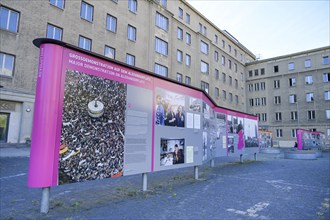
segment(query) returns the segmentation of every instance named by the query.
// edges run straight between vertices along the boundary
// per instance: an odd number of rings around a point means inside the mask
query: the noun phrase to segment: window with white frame
[[[266,97],[261,97],[261,105],[264,106],[266,105]]]
[[[62,35],[63,29],[58,27],[51,24],[48,24],[47,27],[47,38],[49,38],[59,40],[61,41],[62,39]]]
[[[277,65],[275,66],[274,67],[274,73],[280,72],[279,71],[279,66]]]
[[[1,18],[0,27],[3,31],[4,30],[17,33],[18,31],[19,22],[20,14],[19,12],[9,9],[5,7],[1,6],[0,9],[0,14]]]
[[[322,63],[325,64],[329,64],[329,56],[323,56],[322,59]]]
[[[224,90],[222,90],[222,98],[225,102],[226,98],[226,91]]]
[[[291,132],[291,136],[292,138],[296,138],[296,129],[292,129]]]
[[[105,46],[104,52],[104,56],[114,59],[115,59],[115,48],[109,47],[110,46]]]
[[[311,59],[307,59],[307,61],[306,59],[304,63],[305,67],[306,68],[310,68],[311,66]]]
[[[324,94],[324,100],[330,100],[330,91],[325,91]]]
[[[294,121],[298,119],[298,112],[296,111],[291,111],[290,113],[291,117],[291,121],[292,120]]]
[[[260,89],[260,84],[259,83],[255,83],[255,91],[259,91]]]
[[[248,91],[250,92],[254,91],[254,87],[253,84],[248,84]]]
[[[190,14],[186,13],[186,23],[189,24],[190,24]]]
[[[155,63],[154,70],[155,73],[162,76],[167,77],[168,75],[168,68],[162,65]]]
[[[315,118],[315,110],[308,110],[307,112],[308,120],[314,120]]]
[[[330,82],[330,73],[323,73],[323,82]]]
[[[260,120],[261,122],[261,117],[260,113],[256,113],[255,115],[257,116],[259,122]]]
[[[274,80],[274,87],[275,89],[280,88],[280,80]]]
[[[264,75],[265,74],[265,70],[266,69],[262,68],[260,70],[260,75]]]
[[[203,30],[203,26],[200,22],[199,24],[199,31],[201,34]]]
[[[288,65],[288,70],[294,70],[295,66],[294,68],[294,62],[290,62]]]
[[[236,63],[234,63],[234,71],[237,72],[238,71],[238,67]]]
[[[219,98],[219,88],[215,87],[215,97],[218,98]]]
[[[207,33],[207,27],[205,25],[203,28],[203,33],[206,37]]]
[[[185,78],[185,84],[187,85],[191,85],[191,78],[187,76]]]
[[[167,0],[160,0],[161,7],[162,6],[166,8],[167,6]]]
[[[239,80],[235,79],[235,88],[238,89],[238,81]]]
[[[128,65],[135,66],[135,56],[127,53],[126,56],[126,62]]]
[[[267,113],[261,113],[261,121],[265,121],[263,122],[267,121]]]
[[[326,118],[329,119],[330,119],[330,109],[326,109],[328,110],[325,110]]]
[[[226,74],[224,73],[222,73],[222,82],[225,83],[226,83]]]
[[[203,81],[201,81],[201,89],[205,91],[207,93],[209,93],[209,84]]]
[[[216,51],[214,51],[214,60],[217,62],[219,59],[219,53]]]
[[[127,34],[128,40],[133,41],[135,42],[136,40],[136,28],[130,25],[128,25]]]
[[[218,35],[215,34],[215,43],[218,44]]]
[[[276,137],[278,138],[283,137],[282,129],[276,129]]]
[[[92,41],[92,40],[83,36],[79,36],[79,47],[86,50],[91,51]]]
[[[259,71],[260,70],[256,69],[254,71],[254,76],[258,76],[259,75]]]
[[[156,37],[155,40],[155,51],[163,55],[167,56],[168,54],[168,43],[159,38]]]
[[[314,100],[313,93],[306,93],[306,102],[313,102]]]
[[[219,70],[217,69],[215,69],[215,79],[218,80],[219,80],[220,76],[219,75]]]
[[[177,50],[177,61],[181,63],[183,62],[183,52],[179,50]]]
[[[251,107],[254,106],[254,99],[249,99],[249,104]]]
[[[234,49],[234,56],[237,57],[237,51],[238,50]]]
[[[221,62],[223,66],[225,66],[225,62],[226,60],[224,56],[221,57]]]
[[[265,90],[266,88],[266,83],[264,82],[260,82],[260,88],[261,90]]]
[[[296,78],[294,77],[290,78],[289,79],[289,86],[292,87],[296,86]]]
[[[309,85],[312,84],[313,84],[313,79],[312,75],[309,75],[305,76],[305,84]]]
[[[191,56],[188,54],[186,54],[186,63],[185,61],[186,65],[187,66],[191,66]]]
[[[137,11],[137,0],[128,0],[128,7],[129,11],[133,12],[134,13],[138,12]]]
[[[115,33],[117,30],[117,18],[109,14],[107,14],[106,21],[106,29],[110,31]]]
[[[229,93],[229,102],[232,103],[233,101],[233,94],[231,93]]]
[[[200,44],[200,51],[205,54],[208,54],[208,49],[209,51],[208,44],[203,41],[201,41]]]
[[[64,9],[64,4],[65,0],[50,0],[50,2],[49,0],[50,4],[62,9]]]
[[[82,1],[81,5],[81,9],[80,16],[81,18],[91,22],[93,21],[93,8],[94,10],[93,6],[83,1]]]
[[[253,71],[251,69],[249,72],[249,77],[252,77],[253,75]]]
[[[277,121],[281,121],[282,120],[282,116],[281,112],[276,112],[275,115],[275,120]]]
[[[292,104],[297,102],[297,98],[296,94],[293,94],[289,96],[289,102]]]
[[[255,106],[260,106],[260,98],[255,98]]]
[[[209,72],[209,64],[203,61],[201,61],[201,72],[205,74],[208,74]]]
[[[231,45],[228,45],[228,50],[230,54],[231,52]]]
[[[229,85],[232,86],[232,76],[227,77],[229,78]]]
[[[178,73],[176,75],[176,80],[181,83],[182,83],[183,78],[182,80],[182,74]]]
[[[11,77],[13,76],[15,60],[15,56],[11,55],[6,53],[0,52],[0,75],[3,76]]]
[[[278,105],[281,104],[281,97],[279,96],[275,96],[274,99],[274,104]]]
[[[168,30],[168,26],[169,22],[167,17],[164,16],[158,12],[156,12],[156,26],[163,30],[167,32]]]
[[[182,19],[183,19],[183,9],[179,7],[178,10],[178,17]]]
[[[228,60],[228,65],[229,69],[232,69],[232,62],[229,58]]]
[[[225,42],[226,41],[222,40],[222,48],[225,48]]]
[[[191,43],[191,35],[188,33],[186,33],[186,44],[190,45]]]
[[[180,40],[184,39],[183,38],[183,30],[181,28],[177,27],[177,38]]]
[[[239,104],[237,103],[239,102],[238,95],[235,95],[235,104]]]

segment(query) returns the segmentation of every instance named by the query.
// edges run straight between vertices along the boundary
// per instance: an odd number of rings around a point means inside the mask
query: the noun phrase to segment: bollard
[[[194,166],[194,174],[195,180],[198,180],[199,176],[198,178],[198,166]]]
[[[142,190],[143,192],[147,191],[147,173],[143,173],[142,176],[142,186],[143,184]]]
[[[40,212],[44,214],[47,214],[49,210],[49,199],[50,191],[50,187],[44,187],[46,188],[42,188],[42,194],[41,205]]]
[[[213,168],[214,166],[214,160],[213,158],[210,162],[210,167]]]
[[[254,160],[257,161],[257,153],[254,153]]]
[[[240,154],[240,163],[243,163],[243,156],[244,155]]]

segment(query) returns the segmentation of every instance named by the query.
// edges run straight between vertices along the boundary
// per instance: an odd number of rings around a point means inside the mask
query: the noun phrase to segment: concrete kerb
[[[8,144],[3,143],[1,144],[0,145],[0,157],[29,157],[30,155],[30,145],[26,144]]]

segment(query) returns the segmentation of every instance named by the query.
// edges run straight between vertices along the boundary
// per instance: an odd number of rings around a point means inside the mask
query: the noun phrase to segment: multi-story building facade
[[[251,62],[246,65],[246,91],[248,113],[254,114],[259,117],[259,128],[265,130],[273,132],[274,139],[277,140],[276,144],[283,146],[293,146],[296,139],[296,129],[299,128],[315,131],[320,131],[325,133],[327,142],[329,143],[330,131],[330,65],[329,61],[330,53],[330,46],[301,52],[263,60]]]
[[[246,94],[251,95],[246,87],[253,78],[246,77],[246,73],[256,60],[255,55],[230,34],[220,29],[185,1],[149,0],[136,0],[120,1],[116,0],[102,1],[85,0],[81,1],[57,0],[46,0],[24,3],[20,1],[2,0],[0,5],[1,15],[0,38],[0,59],[1,63],[0,80],[0,126],[1,142],[22,143],[30,138],[32,126],[34,98],[38,64],[39,49],[32,44],[32,39],[45,37],[59,40],[116,60],[169,78],[205,90],[218,105],[244,112],[255,113],[249,105]]]

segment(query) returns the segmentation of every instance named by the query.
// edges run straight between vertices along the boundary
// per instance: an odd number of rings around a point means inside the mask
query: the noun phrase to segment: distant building
[[[226,31],[221,30],[185,1],[149,0],[136,0],[120,1],[116,0],[102,1],[74,1],[58,0],[22,2],[20,1],[2,0],[0,7],[2,19],[0,29],[0,59],[1,63],[0,76],[0,135],[1,142],[20,143],[29,141],[31,134],[36,80],[37,76],[39,49],[32,44],[32,39],[44,37],[60,40],[79,47],[108,57],[155,73],[204,90],[211,96],[218,105],[228,108],[255,114],[260,112],[252,112],[256,107],[250,108],[249,102],[253,93],[249,92],[247,87],[251,82],[269,74],[265,67],[266,74],[255,77],[248,77],[247,73],[262,61],[255,62],[257,57],[235,38]],[[329,118],[324,124],[321,131],[329,132]],[[259,125],[273,127],[273,121],[265,123],[261,121]],[[319,123],[319,114],[315,114],[315,123]],[[320,128],[314,125],[310,128]],[[328,49],[323,53],[329,53]]]

